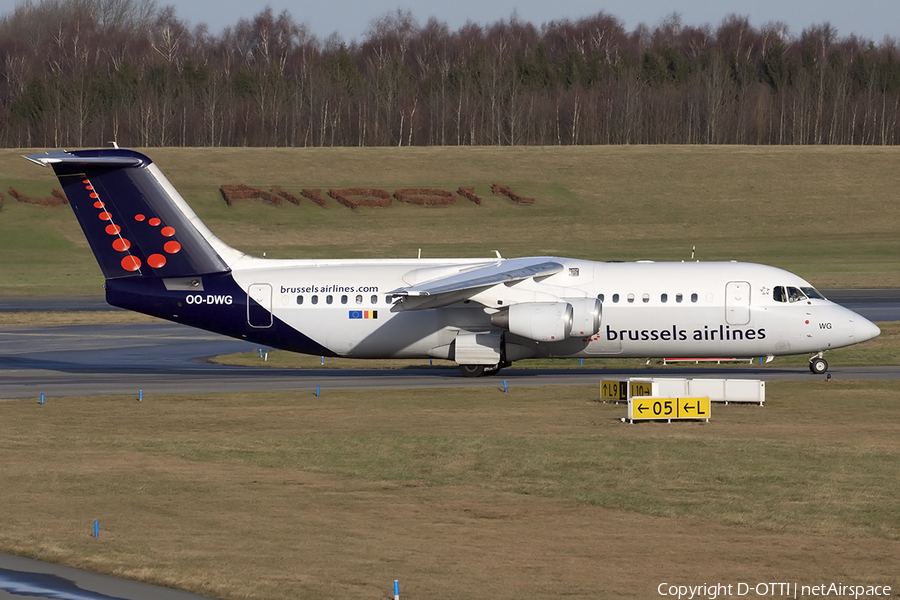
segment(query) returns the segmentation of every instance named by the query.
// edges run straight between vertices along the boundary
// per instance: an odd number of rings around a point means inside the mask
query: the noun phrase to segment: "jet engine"
[[[491,315],[491,324],[507,330],[516,335],[529,339],[541,342],[561,341],[569,337],[589,337],[599,332],[601,316],[601,304],[598,299],[580,298],[557,302],[542,302],[514,304]]]
[[[597,298],[577,298],[575,299],[567,299],[567,301],[573,308],[573,318],[572,327],[568,337],[590,337],[599,332],[600,328],[602,309],[602,304]]]

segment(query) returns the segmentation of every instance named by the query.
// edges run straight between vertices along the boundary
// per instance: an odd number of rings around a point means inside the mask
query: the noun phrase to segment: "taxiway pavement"
[[[256,352],[259,346],[184,326],[163,322],[158,323],[51,326],[32,325],[0,328],[0,400],[38,398],[43,392],[48,400],[72,396],[157,394],[287,390],[312,394],[317,385],[325,389],[389,388],[498,387],[502,378],[512,385],[596,384],[600,379],[633,376],[727,377],[732,376],[770,380],[800,380],[824,377],[810,374],[806,368],[777,368],[748,365],[713,369],[700,367],[671,367],[630,370],[590,369],[505,369],[499,377],[465,378],[452,368],[380,370],[288,369],[215,365],[206,361],[209,356],[239,352]],[[0,600],[22,596],[71,600],[202,600],[202,596],[0,553]],[[829,297],[874,321],[900,320],[900,290],[831,290]],[[75,311],[110,310],[101,297],[85,299],[0,299],[0,311],[71,310]],[[843,367],[835,364],[828,371],[836,379],[900,380],[900,367]]]

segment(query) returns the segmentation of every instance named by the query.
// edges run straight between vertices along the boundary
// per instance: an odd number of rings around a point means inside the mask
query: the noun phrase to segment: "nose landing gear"
[[[809,363],[809,367],[810,371],[814,374],[822,374],[826,372],[828,368],[828,363],[823,357],[823,353],[819,352],[811,357]]]

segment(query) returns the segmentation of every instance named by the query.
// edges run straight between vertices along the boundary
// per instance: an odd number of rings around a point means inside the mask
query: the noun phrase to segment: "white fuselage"
[[[731,262],[607,263],[552,257],[564,270],[548,277],[492,286],[446,307],[404,311],[391,291],[500,262],[495,259],[459,260],[278,261],[247,257],[232,267],[234,280],[259,303],[270,305],[272,315],[340,356],[367,358],[430,357],[452,358],[451,343],[461,333],[495,332],[489,315],[513,304],[599,297],[603,308],[599,332],[551,342],[535,342],[507,332],[505,342],[512,349],[510,359],[529,357],[744,357],[812,353],[854,344],[877,336],[879,329],[860,315],[820,297],[775,298],[775,290],[812,290],[812,285],[792,273],[765,265]]]
[[[879,335],[878,327],[858,315],[823,298],[809,283],[786,271],[762,265],[730,262],[608,263],[553,257],[423,260],[269,260],[250,257],[224,243],[207,228],[149,158],[137,152],[118,148],[68,152],[60,150],[26,156],[34,163],[53,168],[105,276],[107,300],[114,305],[263,344],[300,352],[366,358],[432,357],[454,359],[466,376],[494,371],[524,357],[743,357],[811,353],[810,370],[821,374],[828,368],[820,352],[861,342]]]

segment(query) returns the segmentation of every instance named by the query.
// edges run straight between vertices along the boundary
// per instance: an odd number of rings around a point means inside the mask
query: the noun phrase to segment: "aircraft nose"
[[[880,334],[881,332],[880,328],[872,322],[862,317],[858,316],[853,320],[854,324],[854,338],[857,343],[865,341],[874,338]]]

